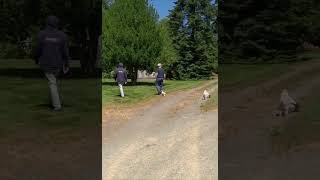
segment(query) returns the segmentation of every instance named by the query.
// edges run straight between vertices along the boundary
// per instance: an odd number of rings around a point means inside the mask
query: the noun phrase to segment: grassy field
[[[219,68],[219,88],[221,88],[221,90],[229,90],[243,88],[253,85],[255,85],[259,83],[277,76],[284,72],[288,70],[292,65],[284,64],[264,64],[258,65],[254,64],[254,65],[232,64],[227,64],[225,65],[220,65]]]
[[[121,107],[130,106],[138,102],[149,100],[156,96],[157,90],[156,92],[155,84],[154,80],[144,80],[138,82],[137,86],[133,86],[128,83],[124,88],[125,93],[125,97],[121,98],[119,95],[119,89],[117,85],[113,79],[103,79],[102,93],[103,99],[103,105],[106,107],[110,107],[114,106]],[[183,81],[178,81],[166,80],[164,84],[165,84],[164,89],[167,93],[171,93],[180,90],[186,90],[194,87],[198,87],[208,81],[203,80],[201,81],[197,80]]]
[[[300,65],[305,60],[316,60],[320,59],[320,51],[310,51],[301,54],[297,56],[297,62],[284,63],[264,64],[219,64],[219,88],[226,91],[234,89],[239,89],[258,84],[258,83],[274,78],[283,73],[290,71],[292,67],[296,67]]]
[[[100,86],[100,78],[84,78],[76,75],[75,73],[69,77],[63,78],[60,85],[64,108],[62,112],[51,112],[50,105],[49,91],[47,81],[42,73],[36,65],[30,60],[0,60],[0,80],[1,84],[0,89],[1,101],[0,112],[5,112],[0,114],[0,136],[23,132],[27,131],[34,132],[53,130],[58,130],[58,131],[74,129],[88,127],[97,128],[100,123],[101,115],[100,111],[101,106]],[[71,70],[78,68],[78,65],[72,63]]]

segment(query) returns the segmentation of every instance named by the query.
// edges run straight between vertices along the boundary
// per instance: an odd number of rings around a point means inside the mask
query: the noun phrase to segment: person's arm
[[[125,78],[125,83],[127,83],[127,71],[124,72]]]
[[[114,76],[115,81],[117,81],[117,76],[118,72],[116,68]]]
[[[158,78],[159,70],[158,68],[155,73],[156,80]]]
[[[163,82],[164,82],[166,77],[165,76],[165,71],[163,70],[162,69],[163,73]]]
[[[66,35],[64,33],[63,35],[62,49],[62,53],[63,67],[63,72],[64,74],[68,73],[69,69],[69,50],[68,39]]]
[[[63,50],[62,49],[63,53],[63,62],[65,67],[69,67],[69,50],[68,39],[66,35],[64,35]]]

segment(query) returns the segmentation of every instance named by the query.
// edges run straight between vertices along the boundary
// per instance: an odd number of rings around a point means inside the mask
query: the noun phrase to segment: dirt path
[[[201,97],[204,86],[192,90],[171,94],[159,99],[159,103],[154,103],[138,113],[127,122],[114,130],[106,121],[103,126],[103,145],[102,150],[103,162],[103,179],[113,180],[124,179],[206,179],[217,180],[217,139],[218,135],[217,122],[217,111],[201,112],[200,107],[202,102]],[[211,85],[216,82],[211,81]]]
[[[320,63],[316,61],[310,61],[298,66],[290,72],[274,79],[256,86],[250,87],[242,91],[219,94],[223,100],[219,105],[220,112],[219,117],[219,152],[222,152],[219,156],[220,178],[224,180],[231,180],[235,179],[242,180],[279,180],[318,179],[319,175],[316,162],[320,162],[320,157],[314,152],[319,152],[320,147],[314,147],[306,148],[298,152],[289,152],[283,156],[277,156],[273,153],[270,133],[270,129],[275,125],[280,125],[286,121],[290,120],[294,114],[286,118],[276,118],[272,116],[272,112],[278,104],[280,92],[284,88],[288,88],[291,95],[304,107],[304,101],[315,88],[320,88],[319,81],[320,83]]]

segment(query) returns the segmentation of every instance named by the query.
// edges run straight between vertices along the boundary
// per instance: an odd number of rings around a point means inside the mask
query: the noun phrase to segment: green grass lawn
[[[47,81],[42,73],[36,65],[30,60],[0,60],[0,83],[1,81],[0,92],[1,99],[0,114],[0,136],[21,132],[28,131],[32,132],[53,130],[74,129],[86,127],[96,128],[100,124],[101,110],[100,82],[100,78],[85,78],[72,76],[64,78],[61,82],[61,93],[63,101],[63,112],[51,112],[50,105],[49,91]],[[77,66],[73,65],[70,67],[77,68]]]
[[[288,70],[289,67],[290,69],[290,65],[286,64],[263,64],[259,65],[255,64],[252,65],[248,64],[222,64],[224,65],[219,65],[219,88],[221,88],[221,90],[229,90],[248,87],[248,86],[255,85],[266,80],[273,78]]]
[[[132,86],[129,84],[124,87],[125,97],[121,98],[119,95],[119,89],[117,85],[113,79],[103,79],[102,93],[103,99],[103,105],[106,107],[111,107],[115,106],[120,107],[130,106],[136,103],[152,99],[152,98],[156,97],[156,93],[157,93],[154,80],[147,80],[139,81],[136,86]],[[166,80],[164,83],[164,90],[168,93],[170,93],[181,90],[186,90],[194,87],[198,87],[208,81],[203,80],[198,80],[180,81]]]
[[[302,61],[309,60],[320,60],[320,51],[309,51],[304,53],[297,55],[297,61],[295,62],[284,63],[262,64],[219,64],[219,88],[224,91],[244,88],[252,85],[256,85],[264,81],[274,78],[283,73],[290,71],[294,67],[300,66],[298,65],[305,62]]]

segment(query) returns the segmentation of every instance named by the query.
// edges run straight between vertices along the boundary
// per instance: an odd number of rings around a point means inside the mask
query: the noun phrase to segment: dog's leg
[[[285,115],[286,117],[289,113],[289,107],[287,105],[285,108]]]

